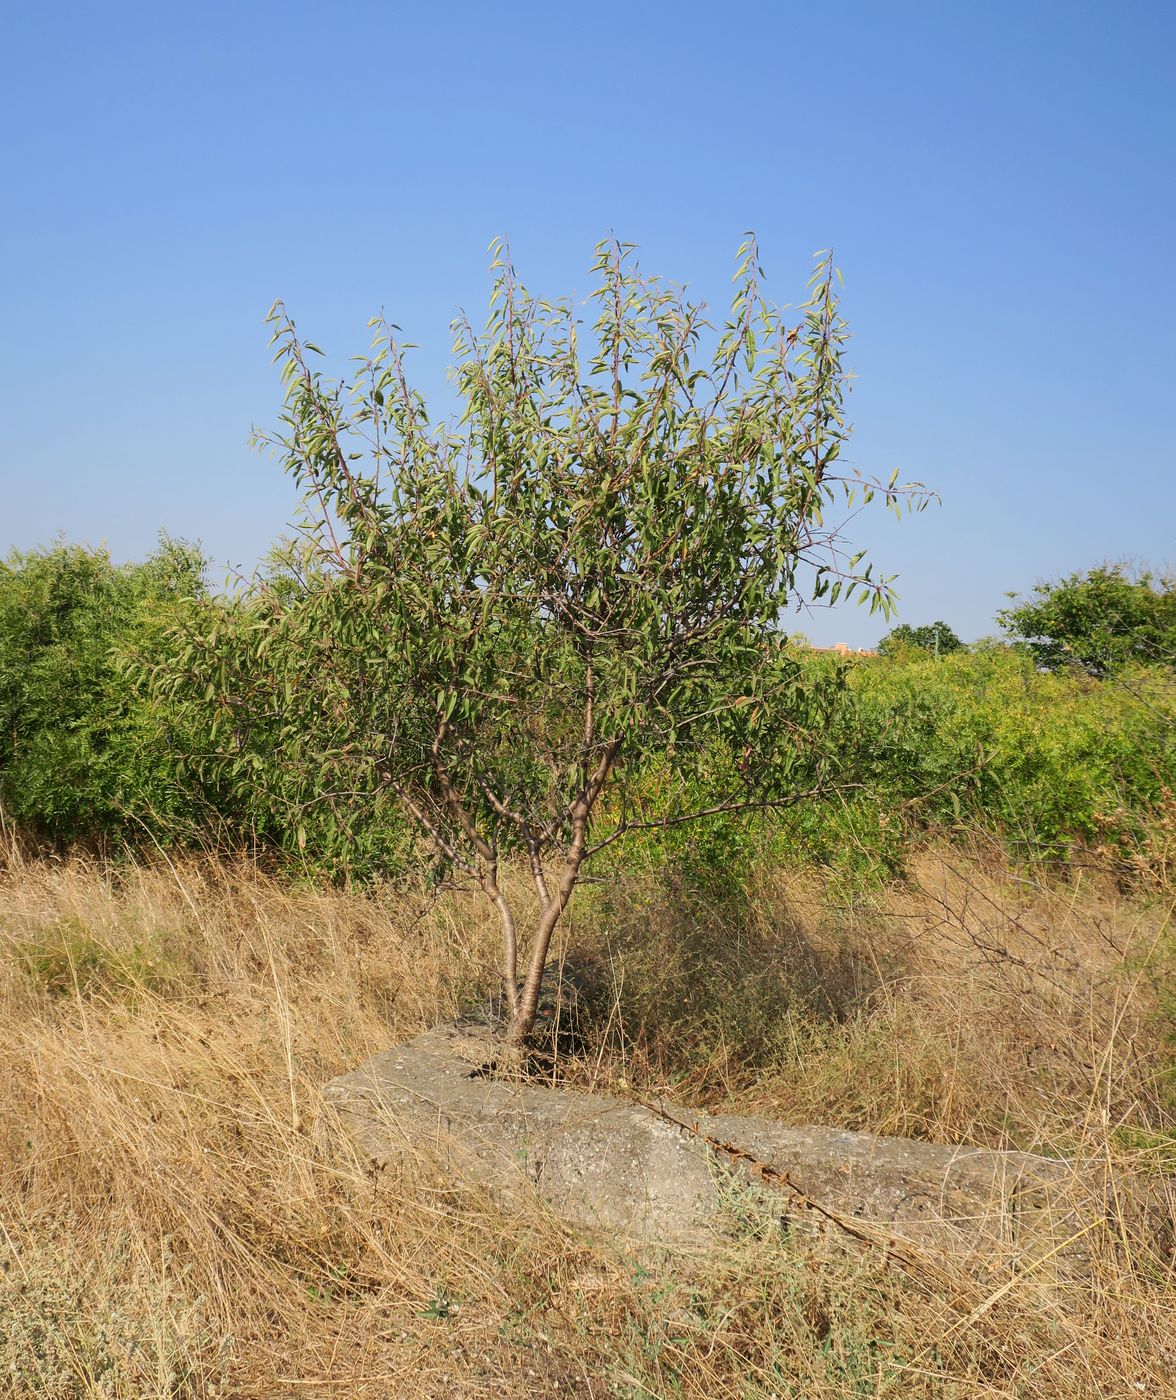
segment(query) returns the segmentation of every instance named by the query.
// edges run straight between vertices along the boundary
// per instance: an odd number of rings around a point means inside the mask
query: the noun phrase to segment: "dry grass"
[[[470,901],[391,892],[364,897],[292,888],[243,865],[126,866],[21,860],[14,851],[0,875],[0,1395],[49,1397],[728,1396],[1112,1397],[1176,1395],[1176,1291],[1160,1260],[1125,1249],[1061,1292],[1028,1277],[982,1288],[963,1277],[941,1287],[825,1241],[766,1239],[740,1226],[706,1258],[640,1259],[560,1225],[540,1207],[506,1220],[474,1185],[436,1178],[399,1197],[324,1150],[317,1123],[320,1084],[390,1042],[411,1036],[490,985],[495,925]],[[704,900],[654,876],[628,879],[622,898],[596,891],[567,935],[603,991],[600,1039],[578,1070],[600,1081],[668,1084],[727,1108],[947,1140],[1059,1148],[1136,1175],[1171,1167],[1173,1125],[1164,1074],[1171,1061],[1156,985],[1172,958],[1164,904],[1131,906],[1097,885],[1036,889],[999,869],[936,855],[923,861],[912,886],[842,907],[818,881],[767,872],[749,901]]]

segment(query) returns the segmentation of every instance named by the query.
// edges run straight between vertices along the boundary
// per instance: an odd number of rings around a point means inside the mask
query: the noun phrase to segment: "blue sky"
[[[943,506],[897,525],[861,517],[852,531],[899,580],[903,621],[946,619],[967,639],[989,632],[1005,592],[1113,557],[1165,566],[1176,558],[1173,370],[1176,364],[1175,6],[1165,3],[697,3],[491,4],[113,3],[5,7],[0,249],[0,553],[65,538],[108,545],[117,558],[142,557],[160,529],[203,541],[216,566],[250,566],[291,519],[296,497],[277,467],[248,448],[250,426],[272,424],[280,399],[262,317],[281,295],[308,336],[341,356],[365,349],[367,317],[382,306],[418,344],[416,376],[428,393],[443,394],[452,314],[485,306],[487,243],[506,232],[523,279],[548,295],[584,289],[593,243],[612,232],[641,246],[642,264],[723,305],[743,230],[757,230],[773,295],[798,300],[813,250],[833,244],[845,276],[845,312],[854,330],[853,462],[865,472],[919,478],[940,492]],[[880,624],[852,607],[796,620],[818,641],[872,644]]]

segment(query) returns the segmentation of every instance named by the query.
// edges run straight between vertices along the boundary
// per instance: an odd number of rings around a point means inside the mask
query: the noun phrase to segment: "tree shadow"
[[[880,952],[889,941],[872,929],[866,910],[803,908],[790,898],[783,884],[699,877],[671,867],[622,877],[596,889],[588,912],[574,929],[561,979],[574,990],[574,1020],[582,1040],[594,1044],[599,1053],[623,1053],[627,1061],[639,1061],[650,1081],[672,1083],[688,1080],[701,1091],[716,1076],[727,1091],[778,1062],[796,1040],[798,1027],[833,1026],[848,1019],[901,971],[894,958]]]

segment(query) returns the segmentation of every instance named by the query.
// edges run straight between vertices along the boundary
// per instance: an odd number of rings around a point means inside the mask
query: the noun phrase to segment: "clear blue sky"
[[[366,348],[366,317],[382,306],[421,345],[416,372],[427,391],[442,392],[453,309],[485,306],[487,242],[507,232],[522,276],[546,294],[583,289],[593,243],[611,231],[642,246],[642,264],[724,304],[742,231],[758,230],[771,289],[783,302],[799,296],[812,250],[834,244],[845,275],[845,310],[854,329],[853,462],[865,471],[919,477],[942,493],[943,507],[894,527],[858,522],[857,536],[900,581],[904,621],[944,618],[968,639],[989,631],[1005,591],[1116,556],[1163,565],[1176,557],[1176,392],[1176,5],[1169,3],[700,3],[354,3],[42,4],[4,7],[0,249],[0,553],[65,538],[108,545],[117,558],[142,557],[160,529],[202,541],[218,565],[250,565],[291,518],[293,490],[278,468],[247,448],[250,424],[272,424],[280,397],[261,318],[279,294],[312,339],[343,356]],[[874,642],[880,625],[853,607],[799,621],[818,641]]]

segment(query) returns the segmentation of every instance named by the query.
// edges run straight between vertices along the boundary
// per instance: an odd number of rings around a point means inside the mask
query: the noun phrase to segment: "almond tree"
[[[856,596],[887,613],[891,584],[845,548],[829,511],[879,493],[893,510],[925,499],[914,488],[866,483],[837,470],[844,442],[845,338],[831,256],[819,254],[807,301],[789,318],[761,294],[757,245],[750,236],[741,247],[730,316],[713,326],[703,306],[638,270],[631,246],[610,241],[597,246],[593,314],[531,295],[518,280],[505,244],[493,244],[491,314],[483,331],[455,321],[455,381],[464,411],[455,423],[434,423],[408,375],[398,329],[377,318],[372,350],[348,381],[328,379],[280,303],[269,314],[287,399],[280,432],[265,439],[303,491],[313,568],[298,586],[261,584],[234,605],[232,624],[191,639],[183,663],[213,715],[217,764],[247,784],[255,767],[273,764],[293,808],[330,804],[345,832],[355,805],[400,807],[452,877],[480,890],[501,921],[503,992],[513,1044],[531,1031],[551,939],[589,860],[634,830],[789,804],[830,791],[837,775],[823,740],[838,685],[785,644],[781,614],[802,599]],[[524,927],[499,878],[504,860],[521,859],[531,872],[537,911]],[[246,661],[226,659],[227,633],[245,641]],[[262,756],[248,736],[258,724],[269,737]]]

